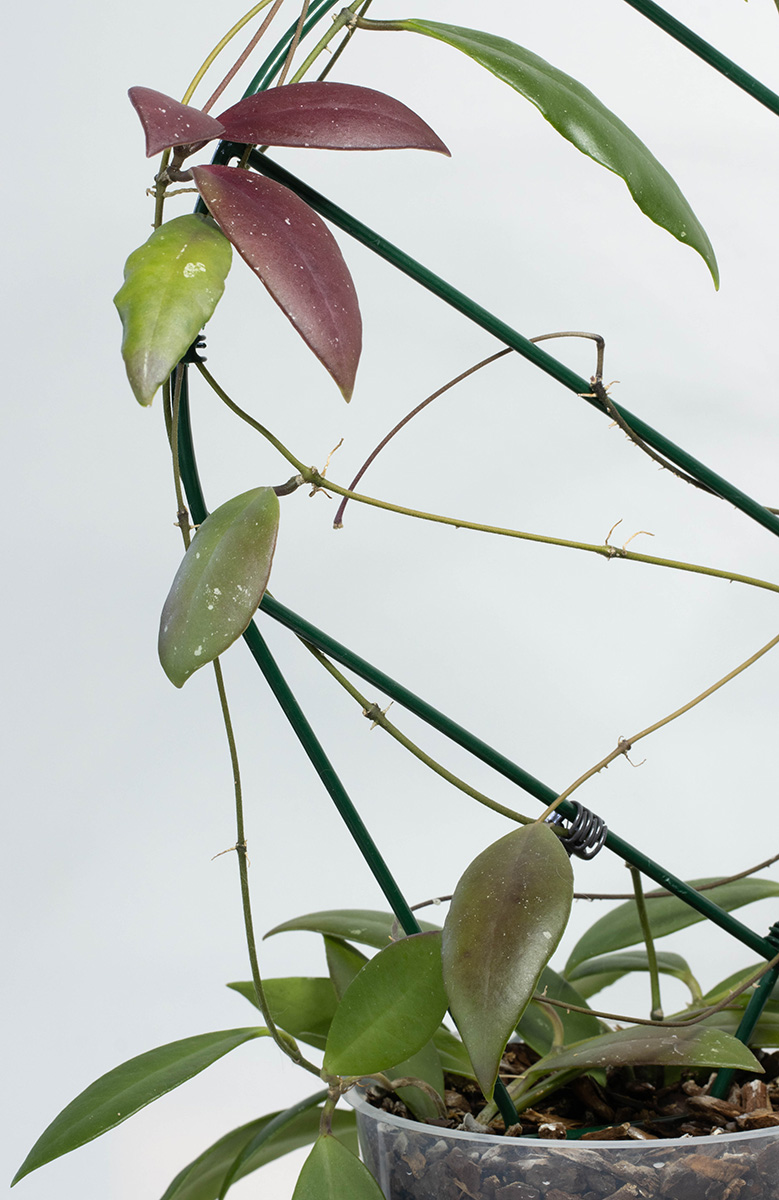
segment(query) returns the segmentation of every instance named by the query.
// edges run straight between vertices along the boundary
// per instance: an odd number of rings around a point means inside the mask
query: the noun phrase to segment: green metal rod
[[[779,964],[763,976],[749,1001],[735,1036],[745,1045],[749,1044],[752,1034],[779,977]],[[721,1099],[727,1095],[735,1072],[731,1069],[722,1069],[718,1073],[711,1090],[713,1096]],[[770,929],[768,936],[774,946],[774,954],[779,948],[779,922]]]
[[[265,594],[260,607],[263,612],[380,690],[440,732],[546,805],[553,802],[559,793],[539,781],[505,756],[459,725],[386,674],[287,608],[276,599]],[[776,949],[770,941],[762,937],[707,898],[610,830],[605,844],[614,853],[687,903],[697,911],[767,960],[776,955]],[[571,820],[576,812],[568,802],[563,802],[558,810]]]
[[[250,165],[261,173],[287,186],[321,215],[491,334],[578,395],[590,393],[591,384],[552,356],[381,236],[264,155],[254,150],[249,159]],[[634,432],[657,451],[774,534],[779,535],[779,518],[626,409],[614,404]],[[587,397],[589,403],[607,416],[606,410],[597,397]]]
[[[695,54],[771,111],[779,116],[779,96],[774,92],[676,19],[651,0],[625,0],[625,2]]]

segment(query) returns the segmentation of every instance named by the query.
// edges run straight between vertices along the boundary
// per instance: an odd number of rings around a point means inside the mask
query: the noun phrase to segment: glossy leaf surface
[[[353,1075],[374,1073],[393,1066],[421,1050],[437,1030],[445,1013],[447,1004],[441,974],[440,933],[425,933],[405,938],[388,946],[366,964],[348,988],[337,1009],[331,1025],[323,1065],[328,1074]]]
[[[568,976],[581,994],[587,997],[616,981],[628,973],[649,971],[649,960],[645,949],[629,952],[606,955],[587,960],[572,970]],[[658,972],[678,979],[690,989],[693,1000],[700,999],[700,989],[685,959],[678,954],[666,952],[656,952]]]
[[[219,120],[191,106],[183,104],[171,97],[150,88],[136,86],[129,89],[129,98],[141,121],[146,138],[146,156],[151,157],[165,149],[183,145],[201,145],[224,134],[224,127]]]
[[[717,288],[720,282],[716,258],[708,236],[676,183],[638,137],[587,88],[530,51],[506,39],[482,31],[413,19],[400,22],[404,28],[439,40],[463,52],[530,101],[556,130],[585,154],[623,179],[637,205],[652,221],[698,252],[707,264]]]
[[[336,240],[318,216],[304,202],[282,185],[245,170],[221,166],[204,166],[192,168],[193,179],[205,203],[223,231],[330,374],[348,401],[351,397],[362,345],[362,324],[355,288]]]
[[[123,327],[122,353],[130,385],[139,404],[148,405],[213,313],[222,295],[232,256],[231,244],[212,221],[202,216],[190,215],[176,218],[160,226],[142,246],[130,255],[124,268],[124,282],[114,299]]]
[[[433,1042],[437,1049],[442,1066],[444,1070],[466,1078],[475,1079],[474,1070],[467,1051],[462,1041],[451,1032],[446,1026],[442,1025],[433,1036]]]
[[[303,1166],[293,1194],[293,1200],[366,1200],[384,1200],[383,1193],[365,1165],[335,1138],[328,1135],[319,1138]]]
[[[238,143],[348,150],[371,150],[401,148],[416,148],[450,154],[445,145],[429,126],[409,108],[394,98],[372,89],[345,83],[315,81],[298,83],[259,92],[243,99],[219,116],[229,139]]]
[[[179,1172],[164,1193],[162,1200],[217,1200],[234,1168],[233,1183],[267,1163],[314,1142],[319,1134],[321,1107],[314,1107],[283,1122],[286,1112],[272,1113],[235,1129],[221,1138]],[[333,1116],[333,1132],[352,1152],[357,1153],[356,1121],[352,1112],[338,1110]],[[251,1153],[236,1167],[236,1163],[247,1150]]]
[[[237,1047],[252,1039],[267,1035],[265,1028],[242,1028],[199,1035],[164,1045],[131,1059],[96,1080],[65,1108],[46,1129],[28,1155],[14,1179],[14,1183],[42,1165],[83,1145],[123,1122],[140,1109],[188,1080]]]
[[[319,1049],[324,1049],[330,1025],[337,1006],[336,994],[329,978],[290,977],[263,980],[263,987],[272,1018],[278,1026],[293,1037]],[[227,986],[238,992],[256,1006],[256,997],[253,982],[232,982]]]
[[[749,1038],[749,1045],[760,1048],[779,1047],[779,1014],[774,1007],[763,1012]],[[744,1004],[738,1004],[734,1002],[734,1007],[723,1010],[709,1018],[705,1018],[701,1023],[704,1027],[718,1029],[731,1035],[735,1036],[744,1015]]]
[[[162,612],[159,637],[159,656],[164,670],[174,685],[180,688],[195,670],[218,657],[244,632],[256,611],[268,582],[278,529],[279,503],[273,488],[264,487],[251,490],[228,501],[213,512],[199,528],[188,549],[176,575]]]
[[[573,875],[568,856],[555,835],[547,825],[531,824],[514,831],[487,848],[468,867],[456,887],[444,927],[442,948],[444,982],[452,1013],[472,1061],[481,1089],[491,1099],[500,1061],[507,1042],[535,990],[540,975],[558,943],[567,922],[572,901]]]
[[[575,946],[570,956],[564,972],[570,978],[573,969],[586,960],[643,942],[643,935],[634,900],[629,901],[614,909],[592,925]],[[656,939],[703,920],[703,916],[675,896],[647,898],[646,905],[652,932]],[[725,910],[730,911],[759,900],[779,895],[779,884],[768,880],[744,879],[721,885],[704,892],[707,898]],[[690,886],[696,888],[714,881],[708,878],[690,882]]]
[[[340,909],[323,911],[304,915],[283,923],[270,930],[264,937],[295,930],[319,933],[353,941],[379,949],[387,947],[393,937],[397,939],[403,934],[398,929],[393,914],[373,910],[351,909]],[[421,931],[433,931],[440,927],[420,921]]]
[[[525,1010],[517,1026],[517,1034],[539,1054],[544,1055],[551,1049],[553,1038],[553,1029],[541,1002],[547,998],[570,1003],[579,1007],[587,1007],[585,998],[565,979],[547,966],[542,972],[533,998]],[[598,1017],[556,1007],[555,1011],[564,1028],[564,1039],[566,1044],[599,1035],[605,1028]]]
[[[652,1026],[626,1028],[578,1043],[538,1061],[528,1070],[531,1077],[558,1070],[600,1068],[624,1065],[640,1066],[645,1065],[727,1067],[758,1072],[762,1069],[752,1053],[733,1037],[716,1029],[706,1028],[702,1024],[686,1028],[664,1028]]]

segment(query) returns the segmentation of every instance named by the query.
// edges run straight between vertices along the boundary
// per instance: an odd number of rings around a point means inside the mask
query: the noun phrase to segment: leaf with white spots
[[[232,256],[230,243],[212,220],[201,215],[188,215],[173,219],[159,227],[144,244],[130,255],[125,266],[123,285],[114,299],[123,325],[122,354],[131,386],[139,404],[148,405],[213,313],[222,295]]]
[[[467,868],[455,890],[443,931],[442,953],[443,977],[451,1011],[470,1056],[479,1085],[487,1097],[491,1099],[500,1061],[508,1039],[535,991],[541,972],[555,949],[566,926],[572,901],[573,875],[567,853],[548,825],[532,824],[513,831],[483,851]]]
[[[187,146],[195,149],[224,134],[224,128],[220,121],[191,106],[186,105],[163,93],[146,87],[136,86],[129,89],[129,98],[141,121],[146,138],[146,156],[151,157],[163,150],[178,146]]]
[[[351,398],[362,342],[362,324],[355,288],[335,238],[313,210],[284,186],[251,172],[232,167],[213,165],[192,168],[192,175],[199,192],[221,228],[334,379],[347,401]]]
[[[259,487],[233,498],[215,510],[198,529],[177,573],[162,612],[159,637],[159,656],[164,670],[175,686],[181,687],[192,673],[224,652],[246,629],[259,605],[268,582],[279,523],[279,501],[272,487]]]

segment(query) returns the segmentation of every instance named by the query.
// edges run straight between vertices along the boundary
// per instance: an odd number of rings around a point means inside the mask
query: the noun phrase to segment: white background
[[[157,619],[181,552],[159,399],[148,412],[133,401],[119,356],[120,327],[112,302],[127,254],[149,236],[152,171],[125,89],[139,83],[177,95],[239,11],[204,3],[139,0],[125,9],[80,0],[19,10],[8,27],[4,365],[4,705],[5,1064],[3,1169],[8,1180],[43,1128],[84,1085],[125,1059],[181,1036],[253,1023],[253,1011],[223,984],[247,976],[234,857],[210,858],[235,840],[229,766],[209,670],[176,692],[156,662]],[[452,159],[410,151],[377,155],[276,152],[279,160],[528,336],[573,327],[603,333],[615,398],[762,502],[779,506],[775,307],[778,119],[617,0],[534,4],[375,0],[374,17],[415,15],[488,29],[525,45],[582,81],[638,133],[678,181],[717,249],[723,288],[716,294],[703,261],[641,215],[621,182],[563,141],[529,104],[454,50],[411,34],[359,34],[334,76],[394,93],[426,118],[452,150]],[[439,527],[350,505],[342,533],[329,528],[336,503],[301,492],[284,501],[273,593],[560,790],[626,737],[693,697],[777,633],[776,595],[735,584]],[[436,402],[387,449],[362,484],[366,492],[419,508],[594,543],[648,529],[631,547],[776,580],[776,538],[732,509],[663,473],[590,407],[513,355]],[[497,347],[489,337],[339,234],[362,301],[366,348],[350,408],[237,255],[225,297],[209,329],[209,366],[228,391],[307,462],[321,466],[343,436],[329,474],[344,485],[380,436],[429,392]],[[621,760],[579,793],[615,830],[685,877],[736,872],[775,852],[776,659],[769,656],[703,706],[637,748],[638,770]],[[245,777],[257,928],[326,906],[383,907],[380,895],[242,646],[224,658]],[[260,626],[409,899],[449,892],[471,856],[510,827],[432,777],[378,731],[290,637],[263,617]],[[19,1200],[156,1200],[179,1169],[224,1131],[313,1090],[265,1041],[251,1044],[108,1135],[22,1181]],[[289,467],[196,385],[193,415],[208,503],[288,477]],[[778,90],[779,16],[771,0],[674,0],[673,13]],[[505,803],[535,815],[537,804],[394,707],[391,716],[429,751]],[[706,987],[754,956],[700,925],[664,944],[689,955]],[[322,972],[318,939],[297,933],[261,947],[266,976]],[[235,1195],[290,1198],[302,1152],[239,1184]],[[607,854],[576,869],[579,888],[625,888],[627,872]],[[586,377],[593,369],[591,345],[555,342],[549,348]],[[743,914],[762,932],[778,914],[766,903]],[[578,903],[563,952],[595,913]],[[648,1008],[643,980],[612,1002]],[[237,99],[251,74],[245,70],[222,106]],[[170,204],[168,216],[191,210],[189,196]],[[685,998],[668,984],[667,1008]]]

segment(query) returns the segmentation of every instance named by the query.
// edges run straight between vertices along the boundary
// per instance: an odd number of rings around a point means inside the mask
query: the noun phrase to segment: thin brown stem
[[[302,7],[293,38],[291,43],[281,72],[277,81],[276,86],[282,86],[288,74],[302,34],[302,30],[309,7],[309,0],[303,0]]]
[[[260,40],[271,23],[284,0],[275,0],[271,9],[256,32],[251,39],[245,49],[216,88],[202,109],[203,113],[208,113],[216,101],[224,91],[235,75],[248,58]]]
[[[732,875],[716,879],[710,883],[698,885],[695,890],[699,892],[704,892],[753,875],[779,861],[779,854],[776,854],[753,867]],[[619,901],[632,900],[634,897],[633,893],[580,893],[574,892],[574,899],[593,901],[598,900],[615,900]],[[674,894],[665,889],[657,889],[645,893],[645,899],[656,899],[670,896]]]

